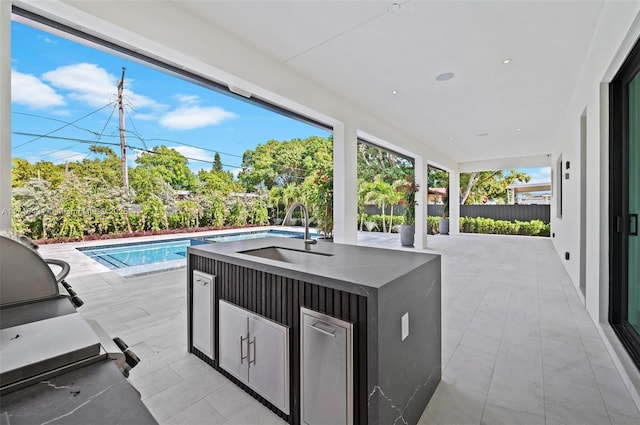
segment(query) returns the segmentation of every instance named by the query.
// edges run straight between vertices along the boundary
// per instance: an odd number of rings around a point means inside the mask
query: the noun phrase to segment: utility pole
[[[123,183],[123,187],[124,191],[128,196],[129,192],[128,171],[126,152],[126,143],[125,122],[124,118],[123,95],[124,77],[126,68],[124,66],[122,69],[122,76],[120,81],[118,85],[118,94],[119,116],[119,127],[120,135],[121,155],[122,167]]]

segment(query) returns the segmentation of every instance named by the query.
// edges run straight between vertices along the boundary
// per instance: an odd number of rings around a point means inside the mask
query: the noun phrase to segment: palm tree
[[[387,232],[385,209],[387,204],[392,203],[394,198],[396,195],[394,188],[389,184],[385,182],[382,179],[378,178],[373,182],[373,192],[374,196],[373,198],[376,202],[377,206],[381,209],[383,232]]]

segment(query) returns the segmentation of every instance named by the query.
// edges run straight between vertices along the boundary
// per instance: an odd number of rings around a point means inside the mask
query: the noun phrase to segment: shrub
[[[428,216],[427,219],[427,234],[433,235],[439,233],[439,225],[440,217],[434,216]],[[462,220],[467,217],[465,217],[461,218],[461,222]]]
[[[488,218],[478,217],[474,218],[470,217],[460,217],[460,232],[467,233],[500,234],[509,235],[550,236],[550,225],[538,220],[533,220],[528,222],[516,221],[512,222],[503,220],[495,220]]]
[[[238,200],[231,207],[229,215],[227,219],[228,224],[235,226],[242,226],[247,223],[248,213],[246,205],[242,201]]]

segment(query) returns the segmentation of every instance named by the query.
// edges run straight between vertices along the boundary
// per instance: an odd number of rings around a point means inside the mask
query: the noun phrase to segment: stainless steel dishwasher
[[[353,425],[353,324],[303,307],[301,307],[301,423],[309,425]]]

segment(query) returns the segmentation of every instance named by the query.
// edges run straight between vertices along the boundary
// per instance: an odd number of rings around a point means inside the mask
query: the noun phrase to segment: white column
[[[338,243],[357,244],[357,201],[358,197],[357,188],[357,128],[347,123],[334,125],[334,146],[334,241]]]
[[[423,249],[427,247],[427,203],[428,199],[427,195],[428,191],[428,185],[426,173],[427,169],[427,165],[422,157],[416,156],[414,159],[414,165],[415,181],[419,186],[419,192],[415,195],[418,202],[415,211],[416,218],[415,229],[414,247],[417,249]]]
[[[11,223],[11,105],[11,16],[12,2],[2,0],[0,3],[0,87],[3,87],[0,91],[0,230],[11,229]]]
[[[459,234],[460,203],[460,184],[459,173],[457,169],[449,171],[449,235],[455,235]]]

